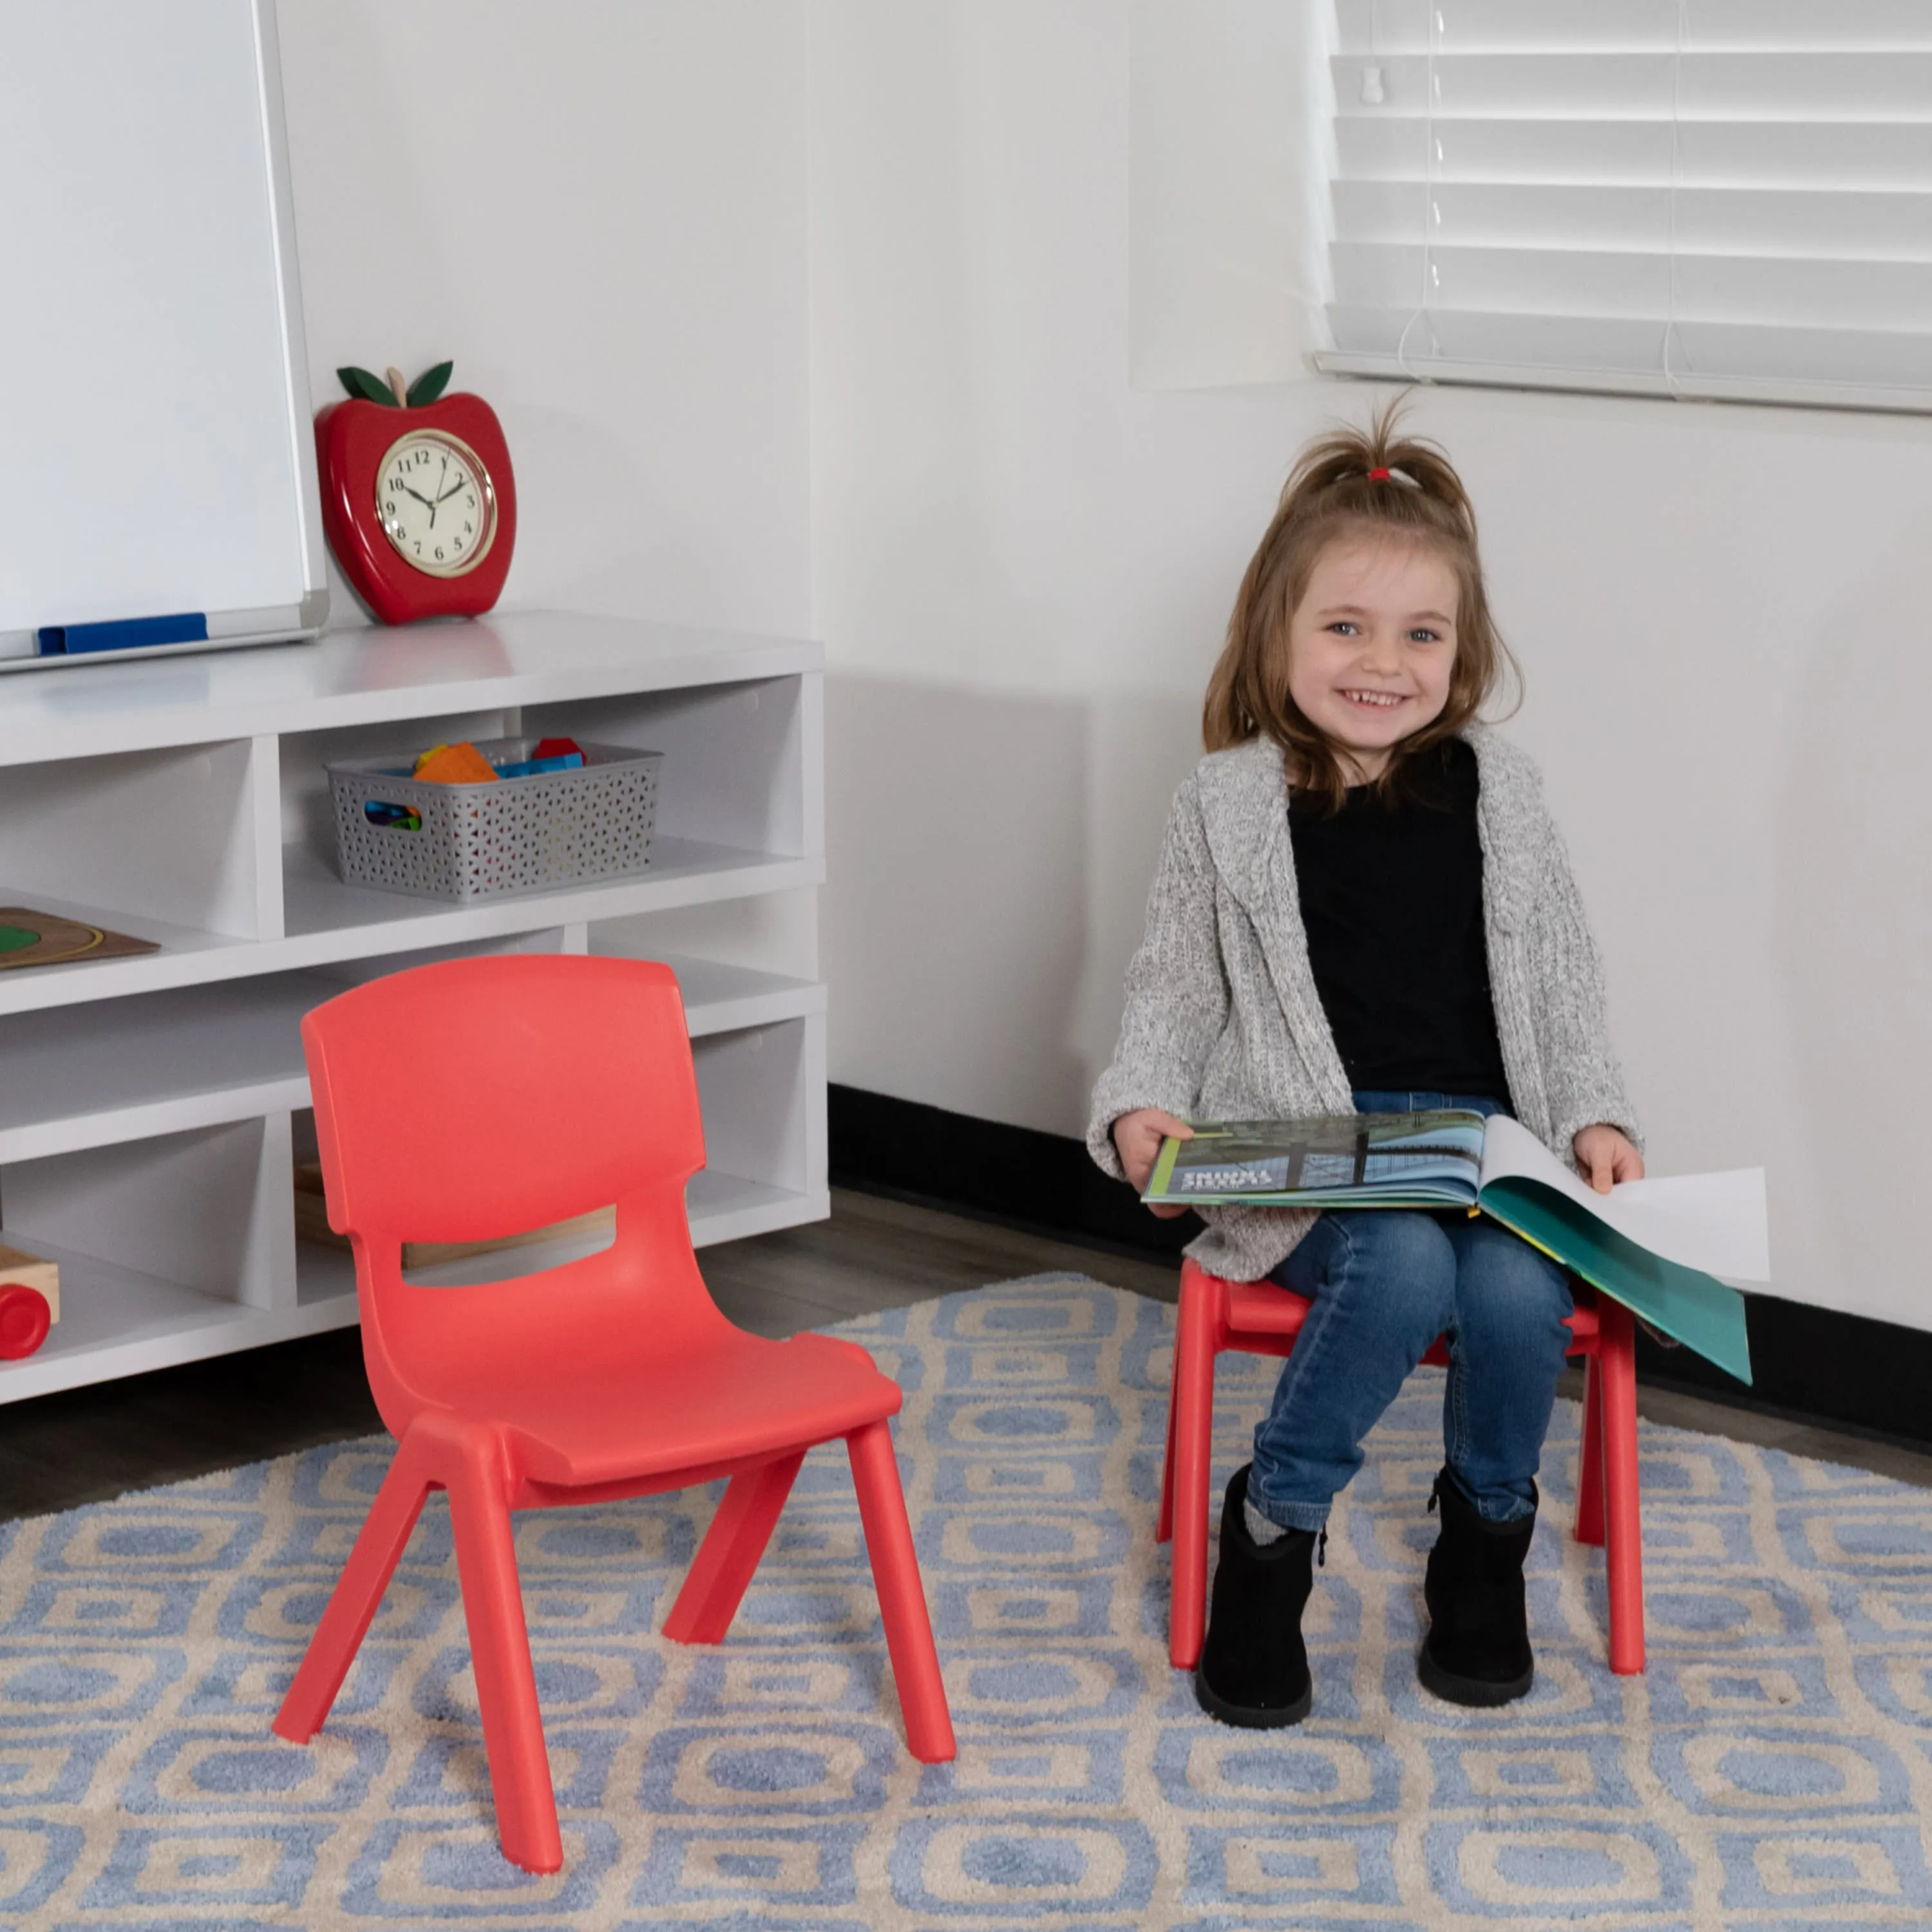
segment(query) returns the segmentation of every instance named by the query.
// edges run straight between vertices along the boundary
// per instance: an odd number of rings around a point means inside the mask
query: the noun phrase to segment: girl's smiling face
[[[1296,705],[1340,755],[1349,783],[1371,783],[1385,770],[1394,746],[1440,716],[1448,701],[1456,647],[1457,576],[1433,544],[1366,534],[1331,542],[1318,557],[1288,627],[1288,690]]]

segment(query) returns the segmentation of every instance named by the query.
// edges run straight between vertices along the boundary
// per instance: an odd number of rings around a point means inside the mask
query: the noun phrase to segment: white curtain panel
[[[1334,372],[1932,411],[1932,0],[1337,0],[1330,322],[1334,347],[1315,359]]]

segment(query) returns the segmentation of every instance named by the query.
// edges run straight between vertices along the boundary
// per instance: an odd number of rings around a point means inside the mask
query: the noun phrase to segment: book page
[[[1732,1280],[1764,1282],[1771,1280],[1764,1171],[1761,1168],[1622,1183],[1603,1196],[1556,1157],[1519,1122],[1496,1115],[1489,1120],[1482,1168],[1482,1184],[1510,1178],[1532,1180],[1556,1191],[1634,1244],[1681,1265]]]
[[[1407,1114],[1307,1117],[1274,1121],[1197,1123],[1192,1139],[1166,1141],[1143,1199],[1160,1202],[1202,1201],[1212,1204],[1251,1198],[1268,1204],[1342,1197],[1371,1206],[1375,1191],[1405,1196],[1419,1190],[1446,1205],[1473,1200],[1479,1176],[1484,1127],[1481,1116],[1462,1110]]]

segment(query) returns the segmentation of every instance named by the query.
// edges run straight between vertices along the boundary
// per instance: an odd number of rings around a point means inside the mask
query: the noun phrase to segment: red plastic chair
[[[730,1624],[809,1446],[845,1440],[910,1751],[928,1763],[951,1759],[955,1744],[888,1426],[902,1394],[856,1345],[811,1334],[772,1342],[741,1332],[719,1313],[700,1276],[688,1234],[683,1187],[704,1160],[699,1106],[680,990],[664,964],[555,956],[489,957],[422,967],[364,986],[316,1008],[302,1023],[331,1224],[351,1239],[370,1384],[399,1448],[276,1720],[277,1734],[304,1743],[322,1725],[430,1490],[446,1489],[501,1842],[506,1857],[535,1873],[557,1870],[562,1853],[512,1539],[511,1510],[596,1502],[731,1479],[664,1630],[679,1642],[717,1643]],[[406,1284],[400,1274],[401,1242],[494,1239],[616,1204],[615,1244],[603,1252],[514,1281],[451,1289]]]
[[[1310,1304],[1272,1282],[1239,1282],[1213,1276],[1184,1260],[1156,1540],[1172,1542],[1169,1655],[1174,1668],[1192,1669],[1198,1662],[1203,1641],[1215,1358],[1225,1349],[1285,1358],[1291,1354]],[[1586,1387],[1574,1535],[1580,1543],[1606,1546],[1611,1670],[1621,1675],[1642,1672],[1645,1653],[1633,1316],[1608,1296],[1578,1300],[1569,1321],[1573,1340],[1567,1353],[1586,1358]],[[1440,1365],[1448,1358],[1439,1339],[1423,1359]]]

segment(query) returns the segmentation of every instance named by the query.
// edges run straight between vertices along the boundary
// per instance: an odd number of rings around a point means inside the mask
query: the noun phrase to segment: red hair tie
[[[1367,480],[1372,482],[1390,480],[1390,472],[1388,468],[1378,466],[1370,468],[1366,473]]]

